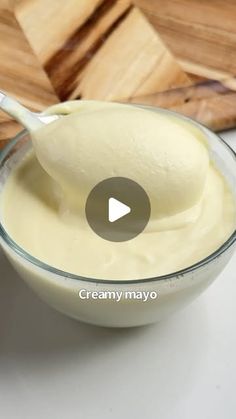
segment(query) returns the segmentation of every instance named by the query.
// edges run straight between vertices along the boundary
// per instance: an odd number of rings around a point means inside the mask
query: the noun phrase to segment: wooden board
[[[6,3],[0,5],[0,52],[1,56],[0,67],[0,89],[12,95],[31,109],[39,111],[57,102],[58,98],[48,77],[37,58],[33,53],[31,48],[20,27],[13,12],[9,8],[5,8]],[[0,113],[0,140],[4,140],[16,134],[20,127],[1,111]]]
[[[69,99],[99,99],[152,104],[176,110],[197,119],[215,130],[236,126],[236,82],[234,77],[236,73],[236,54],[234,53],[236,37],[236,3],[231,0],[214,0],[208,1],[188,0],[16,0],[0,0],[0,88],[20,100],[32,109],[39,111],[56,102]],[[0,112],[0,140],[7,140],[21,128],[7,116]]]
[[[134,0],[135,4],[139,7],[161,36],[163,40],[173,53],[177,60],[181,65],[183,69],[208,78],[211,77],[218,80],[230,77],[236,75],[236,60],[235,53],[236,31],[236,2],[231,0]]]

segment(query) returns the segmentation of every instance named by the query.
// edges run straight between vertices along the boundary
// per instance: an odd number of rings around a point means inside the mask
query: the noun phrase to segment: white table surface
[[[51,309],[37,298],[12,269],[4,256],[0,254],[0,419],[78,419],[134,418],[139,419],[236,419],[236,254],[221,275],[207,291],[192,304],[171,318],[161,323],[146,327],[122,330],[97,328],[79,323],[64,316]],[[236,148],[236,130],[224,134],[225,138]]]

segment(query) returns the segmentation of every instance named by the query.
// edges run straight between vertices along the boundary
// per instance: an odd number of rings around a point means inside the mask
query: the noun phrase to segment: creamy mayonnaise
[[[127,105],[79,101],[56,105],[47,112],[65,115],[58,120],[32,133],[34,151],[28,153],[8,178],[3,194],[3,224],[12,238],[29,253],[41,260],[59,269],[87,277],[107,279],[141,279],[175,272],[191,265],[207,256],[219,247],[231,234],[235,226],[235,205],[231,192],[222,175],[210,160],[207,142],[202,131],[177,117]],[[148,226],[140,235],[129,241],[116,243],[104,240],[93,232],[87,222],[84,209],[88,194],[99,181],[116,176],[122,176],[133,180],[141,185],[148,194],[151,204],[151,216]]]

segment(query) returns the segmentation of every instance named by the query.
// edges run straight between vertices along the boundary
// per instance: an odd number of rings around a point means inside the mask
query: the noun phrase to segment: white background
[[[100,419],[114,418],[157,419],[236,419],[236,254],[220,277],[206,292],[187,308],[173,317],[159,324],[141,328],[117,330],[99,328],[81,324],[58,313],[41,302],[27,287],[0,253],[0,419],[59,419],[63,418]],[[236,130],[223,135],[236,148]]]

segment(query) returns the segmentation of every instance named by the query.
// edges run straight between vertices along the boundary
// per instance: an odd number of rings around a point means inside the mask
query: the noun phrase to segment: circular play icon
[[[90,226],[95,233],[104,239],[115,242],[120,242],[129,240],[140,234],[144,229],[149,221],[151,209],[149,199],[143,188],[138,184],[132,180],[122,177],[111,177],[99,183],[93,188],[88,197],[85,208],[87,220]]]

